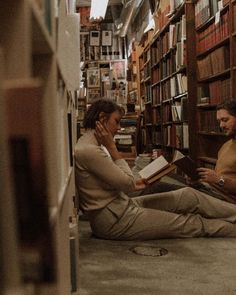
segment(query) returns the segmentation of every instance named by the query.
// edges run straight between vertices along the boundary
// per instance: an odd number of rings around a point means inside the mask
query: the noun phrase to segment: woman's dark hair
[[[110,114],[111,114],[116,111],[117,111],[122,115],[124,115],[125,111],[123,107],[120,106],[113,101],[109,99],[98,99],[92,103],[85,115],[84,122],[83,120],[83,125],[85,129],[95,129],[96,121],[100,120],[99,116],[101,112],[105,113],[109,119]]]
[[[219,110],[224,109],[231,115],[235,117],[236,117],[236,101],[231,99],[228,99],[223,102],[217,105],[216,109]]]

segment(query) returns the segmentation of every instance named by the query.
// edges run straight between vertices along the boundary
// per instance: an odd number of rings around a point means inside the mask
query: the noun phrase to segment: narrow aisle
[[[233,262],[236,258],[236,246],[235,239],[228,239],[224,238],[214,239],[201,238],[195,239],[184,239],[147,241],[143,242],[127,241],[110,241],[102,240],[91,237],[91,233],[88,221],[80,220],[80,263],[79,267],[80,281],[79,295],[94,295],[98,294],[109,295],[179,295],[199,294],[210,295],[229,295],[236,294],[236,285],[234,275],[236,270],[236,266]],[[154,247],[160,247],[168,250],[168,254],[164,256],[154,257],[137,255],[129,250],[135,246]]]

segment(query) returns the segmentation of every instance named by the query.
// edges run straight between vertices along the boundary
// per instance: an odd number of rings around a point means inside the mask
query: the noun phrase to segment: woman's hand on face
[[[105,124],[103,124],[99,121],[96,121],[95,134],[96,137],[99,143],[103,145],[107,148],[111,147],[109,146],[114,146],[115,143],[113,137],[111,133]]]

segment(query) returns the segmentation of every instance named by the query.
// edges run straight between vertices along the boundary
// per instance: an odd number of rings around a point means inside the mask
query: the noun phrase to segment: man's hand
[[[219,174],[218,176],[217,173],[213,170],[208,168],[200,167],[202,168],[198,168],[197,170],[200,176],[200,181],[202,182],[206,182],[210,184],[217,183],[218,183],[218,182],[220,178]]]

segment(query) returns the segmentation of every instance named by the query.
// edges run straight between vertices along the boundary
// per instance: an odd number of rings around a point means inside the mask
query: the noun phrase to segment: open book
[[[180,151],[176,150],[175,151],[174,156],[172,162],[173,163],[179,168],[188,176],[193,180],[197,180],[200,178],[198,173],[196,170],[198,167],[196,162],[188,156],[182,154]]]
[[[149,183],[149,184],[154,182],[158,180],[165,175],[176,169],[176,166],[174,164],[170,163],[161,155],[149,164],[139,171],[139,175]]]
[[[158,180],[172,171],[176,169],[176,165],[177,166],[187,175],[193,180],[197,180],[199,178],[198,174],[196,170],[197,168],[197,164],[188,156],[183,155],[182,153],[177,150],[176,149],[173,159],[171,163],[168,162],[162,155],[143,168],[143,169],[139,171],[139,175],[144,179],[150,184]]]

